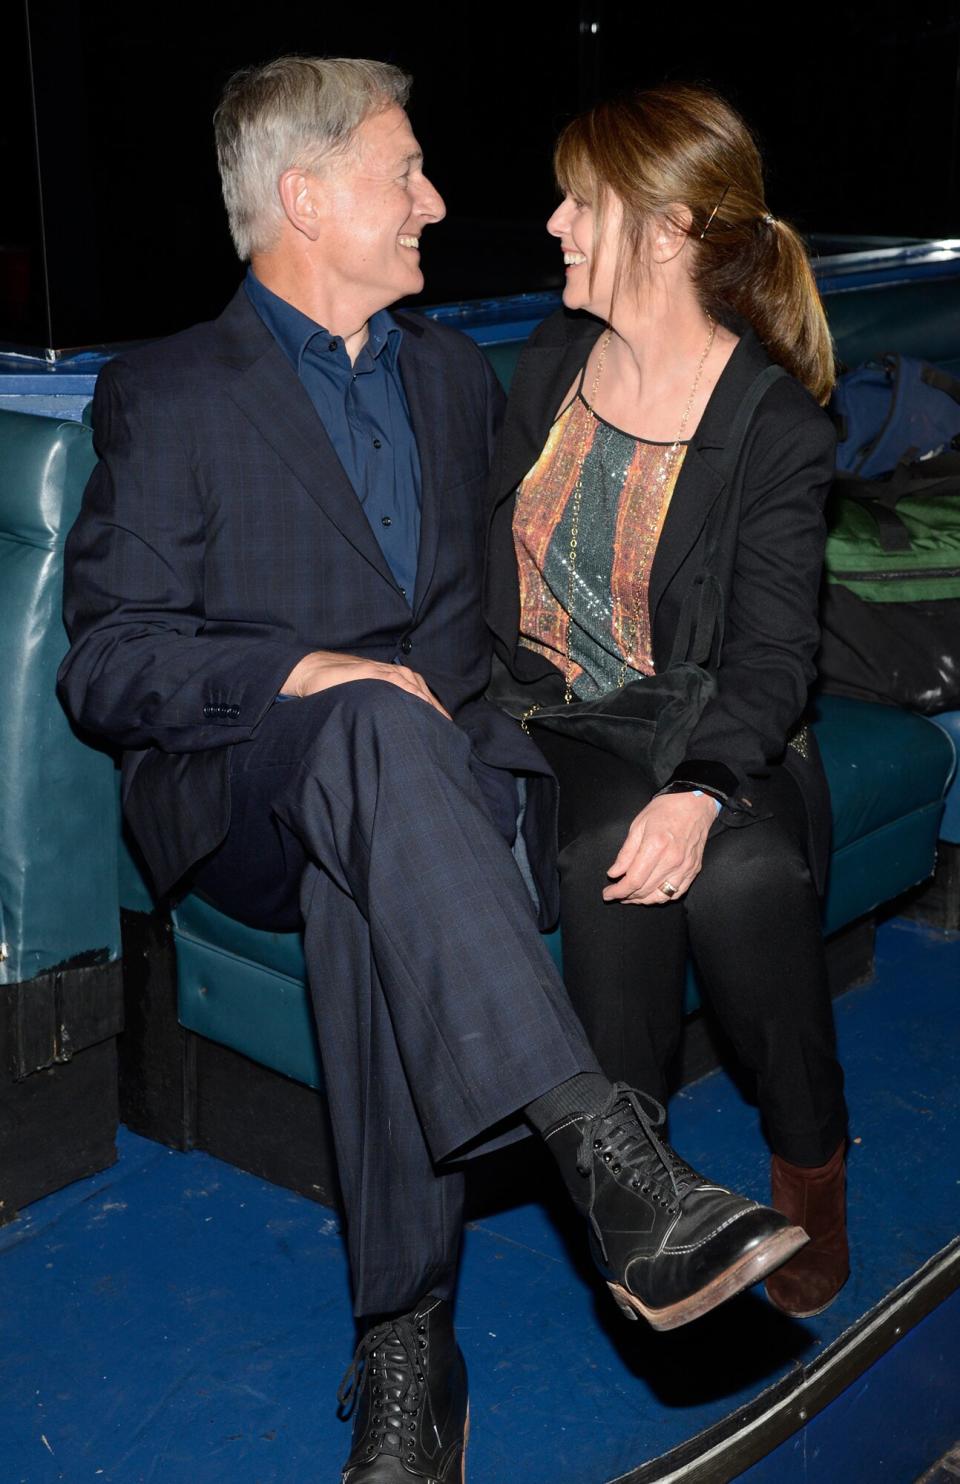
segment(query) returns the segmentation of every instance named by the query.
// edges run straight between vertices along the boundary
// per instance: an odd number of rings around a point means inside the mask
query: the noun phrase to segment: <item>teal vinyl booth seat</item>
[[[13,1216],[18,1206],[113,1161],[117,1114],[115,1038],[123,1022],[117,870],[118,803],[113,761],[75,735],[54,694],[54,676],[67,642],[61,618],[63,541],[76,515],[94,459],[89,431],[75,423],[0,411],[0,668],[4,691],[0,719],[0,1222]]]
[[[93,456],[88,428],[0,410],[0,635],[11,698],[0,717],[4,765],[0,779],[0,918],[5,956],[0,964],[0,1060],[15,1067],[13,1092],[55,1074],[73,1076],[112,1043],[119,1026],[117,891],[119,830],[114,770],[108,757],[75,737],[54,700],[54,674],[66,644],[59,613],[62,539],[76,511]],[[815,723],[833,794],[836,829],[824,929],[831,935],[924,879],[933,870],[942,800],[955,756],[949,736],[926,720],[891,708],[824,697]],[[265,1121],[277,1122],[275,1095],[281,1081],[293,1097],[321,1084],[299,935],[268,934],[248,929],[191,894],[176,906],[171,923],[179,987],[170,989],[171,1017],[202,1039],[191,1049],[163,1032],[171,1060],[151,1085],[157,1104],[187,1106],[190,1081],[207,1052],[242,1053],[253,1074],[259,1065],[283,1076],[268,1088]],[[128,1112],[157,1060],[151,1022],[138,1024],[139,995],[149,999],[152,949],[167,943],[165,924],[143,952],[127,953],[127,1023],[121,1067],[127,1121],[145,1133],[157,1126]],[[122,845],[120,903],[139,921],[154,921],[153,904]],[[115,1118],[116,1074],[105,1071],[103,1086],[83,1099]],[[508,382],[520,345],[500,343],[487,349],[502,379]],[[61,1144],[79,1121],[67,1095],[56,1105]],[[2,1130],[19,1127],[9,1119],[0,1082],[0,1171],[9,1164]],[[196,1131],[185,1116],[182,1131],[153,1134],[188,1146]],[[217,1095],[193,1097],[201,1115],[210,1114]],[[101,1130],[99,1158],[108,1163],[107,1138]],[[36,1197],[25,1187],[18,1203]],[[558,935],[550,941],[559,958]]]

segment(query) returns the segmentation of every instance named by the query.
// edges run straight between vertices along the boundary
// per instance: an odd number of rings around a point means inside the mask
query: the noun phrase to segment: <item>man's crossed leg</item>
[[[805,1236],[776,1213],[702,1179],[660,1141],[656,1104],[603,1078],[535,923],[529,892],[476,780],[469,737],[429,705],[382,681],[358,681],[275,707],[253,739],[232,749],[230,833],[196,877],[196,887],[223,909],[262,926],[291,927],[300,912],[344,1203],[345,1226],[361,1339],[348,1392],[357,1391],[353,1449],[343,1478],[355,1484],[417,1476],[446,1483],[460,1475],[466,1425],[466,1375],[453,1336],[450,1308],[462,1222],[463,1178],[455,1161],[537,1129],[553,1153],[571,1196],[587,1218],[593,1254],[623,1312],[665,1329],[682,1324],[764,1276],[800,1246]]]

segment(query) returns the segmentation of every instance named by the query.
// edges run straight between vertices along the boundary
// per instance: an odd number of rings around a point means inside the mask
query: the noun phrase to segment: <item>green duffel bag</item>
[[[960,454],[945,453],[911,463],[902,463],[886,477],[866,480],[846,475],[836,477],[827,506],[828,536],[821,614],[822,636],[818,664],[822,688],[833,693],[902,705],[928,714],[960,707]]]

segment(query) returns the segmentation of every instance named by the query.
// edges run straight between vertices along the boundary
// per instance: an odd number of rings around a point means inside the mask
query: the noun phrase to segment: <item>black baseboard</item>
[[[74,1054],[72,1058],[16,1079],[5,1067],[0,1072],[0,1226],[13,1219],[23,1207],[69,1184],[103,1170],[115,1162],[118,1119],[116,1039],[112,1037]]]
[[[82,955],[28,981],[0,986],[0,1225],[12,1220],[23,1207],[72,1182],[102,1170],[115,1162],[118,1119],[116,1035],[122,1027],[122,964],[108,961],[105,951]]]
[[[178,1149],[198,1148],[265,1179],[298,1192],[325,1205],[337,1205],[335,1164],[324,1096],[229,1049],[183,1029],[177,1022],[175,957],[169,924],[159,914],[123,913],[124,960],[127,967],[126,1028],[119,1042],[121,1120],[136,1132]],[[873,971],[874,920],[868,917],[829,939],[827,951],[833,993],[868,979]],[[732,1064],[720,1030],[704,1010],[688,1020],[682,1055],[673,1077],[676,1087],[694,1081],[722,1062]],[[479,1162],[475,1182],[480,1190],[494,1182],[480,1204],[487,1205],[496,1184],[499,1157]]]

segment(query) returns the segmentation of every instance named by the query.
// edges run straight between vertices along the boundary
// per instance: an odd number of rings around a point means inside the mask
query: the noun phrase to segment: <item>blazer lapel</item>
[[[601,321],[590,318],[560,327],[567,333],[561,345],[543,341],[524,347],[510,389],[507,409],[494,476],[494,508],[512,494],[540,456],[550,427],[566,394],[584,363],[592,346],[605,329]]]
[[[650,622],[654,625],[658,605],[688,554],[699,538],[715,504],[725,494],[727,474],[724,458],[729,431],[744,393],[758,371],[770,362],[753,332],[744,323],[742,336],[714,388],[700,424],[688,446],[657,546],[650,575],[649,596]]]
[[[652,628],[658,605],[685,558],[698,539],[714,505],[724,489],[724,480],[709,463],[695,443],[691,442],[687,449],[657,545],[650,573],[648,603]]]
[[[356,494],[307,393],[275,339],[254,310],[242,286],[218,323],[221,332],[222,360],[235,371],[226,386],[230,396],[348,542],[396,589],[396,582],[377,543]]]

